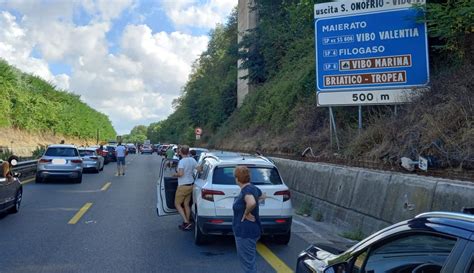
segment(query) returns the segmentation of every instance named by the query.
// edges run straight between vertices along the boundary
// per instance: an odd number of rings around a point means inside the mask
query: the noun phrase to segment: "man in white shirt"
[[[118,146],[116,147],[115,152],[117,160],[117,168],[118,176],[123,175],[125,175],[125,171],[124,173],[125,167],[125,158],[127,154],[127,150],[125,146],[124,146],[119,142]]]
[[[190,202],[193,189],[194,180],[193,173],[197,166],[197,162],[193,158],[189,157],[189,146],[183,145],[179,151],[182,157],[178,164],[177,173],[173,176],[178,178],[178,187],[176,191],[175,200],[175,206],[178,211],[183,219],[183,224],[179,226],[180,229],[185,230],[191,230],[190,215],[191,215]]]

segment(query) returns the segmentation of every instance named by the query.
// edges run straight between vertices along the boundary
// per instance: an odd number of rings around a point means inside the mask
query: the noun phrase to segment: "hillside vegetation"
[[[335,107],[335,113],[340,143],[340,149],[330,145],[328,108],[316,108],[313,8],[315,1],[303,0],[297,1],[257,0],[257,8],[259,15],[258,27],[249,33],[240,45],[236,46],[237,31],[235,13],[230,19],[226,26],[220,26],[212,33],[209,48],[196,62],[194,71],[185,87],[182,96],[175,102],[175,112],[167,119],[159,123],[154,135],[162,142],[194,143],[193,129],[198,125],[204,129],[202,144],[227,149],[298,154],[309,145],[320,158],[344,158],[391,164],[397,163],[402,155],[415,158],[419,155],[432,156],[433,164],[439,167],[464,168],[469,169],[474,168],[474,110],[472,77],[474,8],[472,0],[436,1],[428,4],[427,21],[430,35],[431,91],[423,94],[410,104],[398,106],[396,113],[393,106],[363,106],[364,128],[359,135],[357,128],[357,107]],[[248,95],[240,109],[235,109],[236,75],[235,65],[239,57],[245,61],[243,67],[250,69],[249,80],[256,86],[255,91]],[[238,51],[238,47],[252,49],[248,51]]]
[[[80,100],[79,96],[65,91],[59,90],[49,83],[36,76],[26,74],[11,66],[6,62],[0,59],[0,128],[15,128],[35,134],[41,133],[71,137],[77,139],[96,139],[97,129],[100,129],[100,138],[104,140],[114,138],[116,133],[109,119],[106,115],[95,110]]]

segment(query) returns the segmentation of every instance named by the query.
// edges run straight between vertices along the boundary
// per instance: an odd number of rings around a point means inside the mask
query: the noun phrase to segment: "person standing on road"
[[[175,200],[175,206],[178,211],[183,219],[183,224],[179,226],[180,229],[185,230],[191,230],[192,225],[190,221],[190,217],[191,213],[190,204],[194,181],[193,173],[197,166],[197,162],[193,158],[189,157],[189,146],[183,145],[180,150],[180,153],[182,157],[178,164],[177,173],[173,176],[178,178],[178,187],[176,191]]]
[[[115,152],[117,159],[117,170],[118,176],[122,175],[123,177],[125,174],[125,158],[127,154],[127,150],[126,147],[121,144],[121,142],[120,141],[117,147],[116,146]]]
[[[167,151],[166,152],[166,158],[168,161],[168,163],[167,163],[170,169],[171,169],[175,153],[173,149],[171,148],[173,147],[169,147]]]
[[[237,166],[234,172],[235,179],[237,184],[241,188],[241,192],[235,200],[233,206],[233,222],[232,226],[235,238],[237,251],[242,268],[247,273],[256,273],[256,244],[261,235],[261,224],[259,214],[258,200],[264,198],[260,189],[250,183],[250,172],[248,168],[244,166]]]

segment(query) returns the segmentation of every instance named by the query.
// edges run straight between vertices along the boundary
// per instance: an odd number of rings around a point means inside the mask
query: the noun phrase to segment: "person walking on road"
[[[191,213],[190,204],[193,187],[194,182],[193,173],[197,166],[197,162],[193,158],[189,157],[189,146],[183,145],[180,150],[180,153],[182,157],[178,164],[177,173],[173,176],[178,178],[178,187],[176,191],[175,200],[175,206],[178,211],[183,219],[183,223],[179,227],[180,229],[185,230],[191,230],[192,225],[190,221],[190,217]]]
[[[237,166],[234,172],[235,179],[237,184],[241,188],[241,192],[235,200],[233,206],[233,221],[232,226],[235,238],[237,251],[243,271],[247,273],[256,273],[256,245],[261,235],[261,224],[259,214],[258,200],[264,198],[260,189],[250,183],[250,172],[248,168],[244,166]]]
[[[118,176],[122,175],[123,177],[125,174],[125,158],[127,154],[127,150],[126,147],[121,144],[121,142],[120,141],[117,147],[116,146],[115,152],[117,159],[117,170]]]

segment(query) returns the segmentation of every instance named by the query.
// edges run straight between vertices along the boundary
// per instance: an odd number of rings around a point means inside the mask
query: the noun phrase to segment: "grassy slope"
[[[100,128],[102,137],[105,139],[114,137],[116,133],[110,121],[107,116],[93,109],[80,100],[79,96],[58,89],[38,77],[23,73],[17,69],[9,65],[4,61],[0,60],[0,90],[1,94],[0,99],[0,127],[12,127],[32,132],[49,132],[53,134],[60,134],[84,139],[96,137],[96,129]]]

